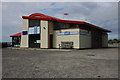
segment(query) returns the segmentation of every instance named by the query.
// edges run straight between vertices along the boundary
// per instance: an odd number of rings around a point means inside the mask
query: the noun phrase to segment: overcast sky
[[[85,21],[93,24],[98,26],[112,31],[112,33],[109,33],[109,39],[119,38],[118,37],[118,3],[116,2],[55,2],[57,3],[53,2],[3,2],[2,5],[2,39],[4,42],[9,41],[11,41],[11,37],[10,39],[9,35],[17,33],[21,31],[22,25],[22,16],[27,16],[33,13],[42,13],[51,16],[63,19],[63,18],[66,19],[72,20]],[[65,13],[69,13],[69,15],[65,16],[63,14]]]

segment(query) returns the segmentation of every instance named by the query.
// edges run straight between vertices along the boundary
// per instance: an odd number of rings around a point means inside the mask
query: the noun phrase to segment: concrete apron
[[[14,49],[21,50],[19,49],[24,50],[41,50],[54,51],[73,51],[69,49],[46,49],[34,48],[18,48],[14,47],[10,49]]]

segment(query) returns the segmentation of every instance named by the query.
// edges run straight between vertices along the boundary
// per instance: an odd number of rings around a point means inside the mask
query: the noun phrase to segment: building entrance
[[[40,20],[29,19],[29,28],[28,32],[29,36],[29,48],[40,48]]]
[[[29,36],[29,48],[40,48],[40,34],[32,34],[30,35]]]

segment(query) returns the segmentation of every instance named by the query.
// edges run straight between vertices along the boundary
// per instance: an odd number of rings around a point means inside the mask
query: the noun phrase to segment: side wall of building
[[[108,47],[108,34],[102,34],[102,47]]]
[[[20,47],[22,48],[23,47],[28,48],[28,34],[26,35],[21,35],[21,42]],[[23,19],[22,31],[28,31],[28,19]]]
[[[75,29],[66,29],[58,30],[54,30],[53,41],[53,48],[59,48],[59,45],[61,45],[61,42],[73,42],[73,48],[79,48],[80,47],[79,43],[80,45],[79,40],[79,34],[75,35],[58,35],[58,33],[62,32],[62,33],[66,31],[70,31],[68,32],[73,31],[78,31],[79,33],[79,28]]]
[[[41,48],[48,48],[48,21],[42,20],[41,21]]]

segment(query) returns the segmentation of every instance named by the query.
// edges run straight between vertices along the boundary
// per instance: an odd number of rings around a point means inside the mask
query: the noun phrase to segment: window
[[[40,20],[29,19],[29,27],[40,26]]]
[[[78,27],[78,24],[76,24],[70,23],[70,28]]]
[[[54,25],[54,29],[59,29],[70,28],[74,28],[79,26],[76,24],[69,23],[65,23],[55,22]]]

